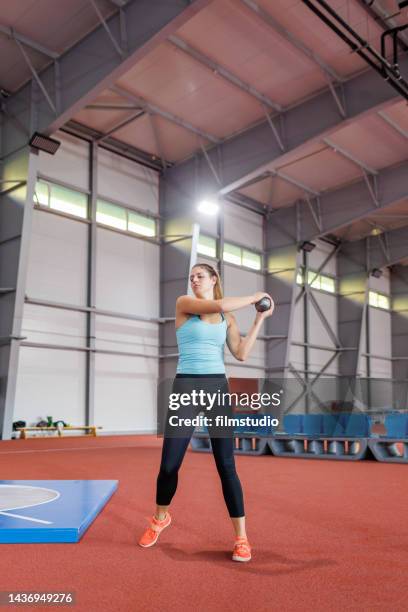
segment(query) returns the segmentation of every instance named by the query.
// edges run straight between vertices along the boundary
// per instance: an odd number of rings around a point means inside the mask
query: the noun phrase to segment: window
[[[156,222],[154,218],[129,210],[123,207],[104,200],[98,199],[97,202],[96,221],[101,224],[118,229],[153,238],[156,234]]]
[[[98,200],[97,202],[96,221],[99,223],[120,229],[125,231],[127,229],[127,225],[126,210],[119,206],[110,203],[103,200]]]
[[[36,184],[34,196],[34,201],[38,204],[44,206],[49,206],[50,192],[49,188],[49,184],[43,181],[38,180]]]
[[[260,270],[261,268],[261,256],[253,252],[243,249],[242,252],[242,265],[249,268],[256,270]]]
[[[82,218],[88,218],[88,195],[39,178],[36,184],[34,196],[34,202],[39,205],[43,206]],[[97,199],[96,222],[111,227],[141,235],[151,237],[156,236],[156,220],[152,217],[135,212],[116,204],[101,199]]]
[[[261,257],[259,254],[229,243],[224,243],[224,248],[223,257],[224,261],[237,265],[257,270],[261,270]]]
[[[156,224],[155,219],[146,216],[141,214],[130,211],[128,211],[128,230],[134,233],[146,236],[153,237],[156,235]]]
[[[209,236],[204,235],[200,234],[198,242],[197,250],[198,254],[199,254],[215,258],[216,256],[216,239]]]
[[[78,191],[39,179],[36,184],[34,196],[34,200],[37,204],[72,215],[83,218],[87,218],[87,195]]]
[[[378,308],[380,308],[388,310],[390,309],[390,300],[388,296],[373,291],[369,291],[369,305]]]
[[[308,270],[308,274],[307,283],[314,289],[315,289],[331,293],[335,293],[336,289],[336,282],[334,278],[323,274],[318,274],[312,270]],[[305,272],[303,268],[297,271],[296,282],[299,285],[304,285],[304,280]]]
[[[224,242],[224,248],[223,257],[224,261],[237,265],[241,265],[241,249],[238,247]]]

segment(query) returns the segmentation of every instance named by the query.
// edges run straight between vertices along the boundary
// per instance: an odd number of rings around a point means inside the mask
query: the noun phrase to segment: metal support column
[[[289,367],[289,356],[291,341],[294,316],[296,292],[296,277],[300,262],[300,255],[295,245],[283,248],[268,249],[268,267],[266,279],[266,291],[271,294],[275,302],[276,309],[273,317],[267,319],[266,326],[266,335],[271,337],[266,344],[266,371],[273,372],[274,376],[283,378]]]
[[[365,241],[358,241],[343,244],[340,250],[338,260],[339,287],[338,308],[338,335],[341,346],[346,347],[356,347],[352,350],[341,352],[339,356],[339,372],[341,376],[347,376],[353,378],[357,377],[361,355],[365,351],[362,345],[363,332],[365,324],[368,298],[368,274],[366,268],[366,248]]]
[[[29,151],[28,147],[8,157],[1,171],[0,180],[19,180],[26,176],[26,184],[18,183],[0,196],[0,287],[9,287],[15,290],[0,295],[0,336],[9,340],[0,346],[0,439],[11,439],[17,380],[20,341],[22,325],[30,240],[31,235],[34,193],[38,169],[38,155]]]
[[[90,146],[89,171],[89,185],[90,193],[88,202],[89,204],[89,217],[91,222],[88,227],[88,254],[87,297],[87,306],[92,309],[96,307],[96,250],[97,232],[96,219],[97,197],[98,155],[98,145],[94,141]],[[96,316],[94,311],[90,310],[87,313],[87,348],[89,349],[86,354],[86,377],[85,386],[86,390],[85,405],[85,425],[93,425],[95,418],[95,350],[96,339],[95,324]]]
[[[307,386],[309,377],[308,371],[309,371],[309,325],[309,302],[308,279],[309,270],[308,263],[308,254],[306,251],[302,251],[303,257],[303,280],[305,289],[303,296],[303,315],[304,335],[303,333],[304,341],[304,360],[305,380]],[[309,413],[309,393],[306,394],[305,412]]]
[[[397,408],[402,409],[406,409],[408,404],[408,266],[396,265],[391,268],[391,286],[392,308],[391,314],[392,368],[392,376],[398,383],[392,386],[394,390],[393,405]]]

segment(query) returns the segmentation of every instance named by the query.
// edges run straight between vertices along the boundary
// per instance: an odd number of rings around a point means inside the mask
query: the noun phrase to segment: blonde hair
[[[223,292],[219,275],[217,270],[210,265],[206,263],[196,263],[191,269],[198,267],[205,269],[211,277],[216,277],[216,282],[213,289],[214,299],[223,299]]]

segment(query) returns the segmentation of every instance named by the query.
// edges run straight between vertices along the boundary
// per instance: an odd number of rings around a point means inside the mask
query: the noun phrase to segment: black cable
[[[316,0],[324,9],[338,21],[343,28],[347,31],[368,51],[378,60],[382,63],[387,65],[391,70],[392,67],[387,61],[385,57],[379,54],[376,50],[372,48],[366,40],[365,40],[346,23],[336,12],[325,0]]]
[[[381,56],[378,56],[382,66],[377,65],[373,59],[365,54],[365,52],[353,41],[348,38],[346,34],[339,29],[324,13],[309,0],[301,0],[306,5],[331,29],[356,53],[363,59],[377,72],[384,78],[389,81],[393,88],[402,96],[406,99],[408,99],[408,84],[403,80],[399,74],[396,74],[394,69],[386,62],[385,64]],[[367,48],[368,43],[362,39],[364,44],[364,48]],[[386,73],[388,69],[392,73],[390,74]],[[349,26],[346,27],[350,30]]]

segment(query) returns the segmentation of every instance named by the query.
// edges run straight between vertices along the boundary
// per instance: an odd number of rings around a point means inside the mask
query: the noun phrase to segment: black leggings
[[[234,457],[234,443],[232,435],[225,437],[219,437],[211,435],[211,430],[209,429],[213,453],[218,473],[221,480],[222,490],[230,517],[241,517],[245,515],[242,489],[240,481],[236,471]],[[156,504],[160,506],[168,506],[176,492],[178,480],[178,473],[195,427],[189,427],[183,429],[183,437],[172,437],[167,433],[164,438],[160,468],[157,480]],[[214,379],[221,376],[206,375],[205,382],[198,374],[194,378],[194,389],[214,389]],[[194,407],[183,408],[183,415],[194,416],[201,410]],[[228,391],[228,384],[225,377],[221,377],[222,381],[218,381],[223,389]],[[179,379],[184,377],[177,374],[173,387],[173,392],[180,382]],[[217,406],[214,406],[211,412],[214,417],[217,413]],[[208,384],[207,379],[213,382]]]

